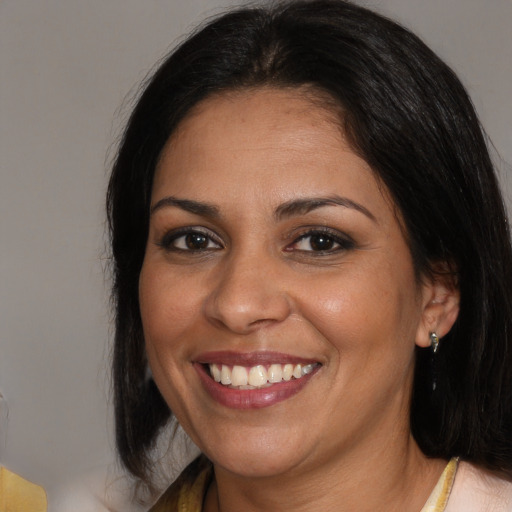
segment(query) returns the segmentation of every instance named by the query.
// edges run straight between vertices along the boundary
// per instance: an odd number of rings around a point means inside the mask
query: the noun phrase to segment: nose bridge
[[[248,248],[241,250],[233,251],[216,271],[215,285],[206,301],[206,313],[210,320],[221,324],[234,332],[241,333],[250,332],[262,325],[270,323],[283,321],[290,313],[290,307],[289,298],[283,285],[282,273],[279,272],[276,257],[266,252]]]

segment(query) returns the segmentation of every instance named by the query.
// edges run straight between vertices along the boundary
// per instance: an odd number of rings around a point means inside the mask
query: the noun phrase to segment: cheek
[[[183,283],[183,279],[179,279],[169,273],[163,265],[145,263],[142,268],[139,283],[139,298],[141,315],[144,333],[148,354],[152,352],[158,352],[158,357],[168,358],[172,353],[186,349],[187,345],[180,342],[182,336],[193,324],[200,308],[197,289],[189,283]]]
[[[362,269],[348,268],[340,269],[328,276],[306,282],[302,288],[301,312],[330,343],[340,352],[346,351],[347,355],[357,352],[369,352],[380,355],[397,351],[405,351],[408,358],[414,346],[414,336],[419,317],[419,309],[416,293],[416,285],[413,272],[405,266],[405,271],[398,274],[388,265],[379,265],[375,264]]]
[[[181,282],[170,274],[165,264],[144,261],[139,280],[139,300],[147,357],[155,381],[170,408],[176,414],[186,410],[186,404],[189,393],[188,384],[190,345],[186,341],[186,333],[190,333],[197,310],[195,294],[185,293],[188,288],[175,284]]]

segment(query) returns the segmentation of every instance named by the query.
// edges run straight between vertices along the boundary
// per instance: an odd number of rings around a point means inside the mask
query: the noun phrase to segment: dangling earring
[[[147,384],[153,377],[151,369],[149,365],[149,364],[146,363],[145,373],[144,382]]]
[[[437,371],[437,359],[436,354],[439,348],[439,336],[434,332],[430,332],[430,339],[432,351],[431,357],[432,379],[432,391],[435,392],[437,385],[438,376]]]
[[[431,332],[430,335],[431,346],[434,354],[437,353],[437,352],[439,348],[439,338],[435,332]]]

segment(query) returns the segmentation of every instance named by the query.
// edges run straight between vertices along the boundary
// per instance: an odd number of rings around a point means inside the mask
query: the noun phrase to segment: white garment
[[[512,482],[501,479],[466,462],[460,462],[448,503],[444,512],[512,512]]]

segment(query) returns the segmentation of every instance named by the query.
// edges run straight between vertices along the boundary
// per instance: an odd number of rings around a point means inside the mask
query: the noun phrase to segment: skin
[[[152,193],[152,211],[145,258],[140,277],[140,304],[148,357],[156,384],[183,427],[214,464],[215,479],[206,497],[205,511],[311,510],[311,505],[322,511],[419,511],[439,478],[446,461],[426,459],[410,435],[409,416],[415,345],[428,346],[431,330],[443,337],[456,319],[459,295],[447,283],[417,278],[399,219],[387,192],[364,160],[351,150],[333,115],[302,91],[264,88],[210,97],[194,108],[169,140],[157,168]],[[300,392],[288,399],[263,409],[237,410],[220,405],[204,390],[193,364],[200,354],[212,350],[242,352],[275,351],[318,362],[323,365]],[[313,209],[290,208],[284,215],[282,205],[306,198],[328,198],[342,197],[345,205],[327,204]],[[182,228],[207,234],[204,249],[188,250]],[[217,211],[189,211],[169,201],[169,197],[207,203]],[[329,229],[329,250],[318,250],[319,237],[310,231]]]

